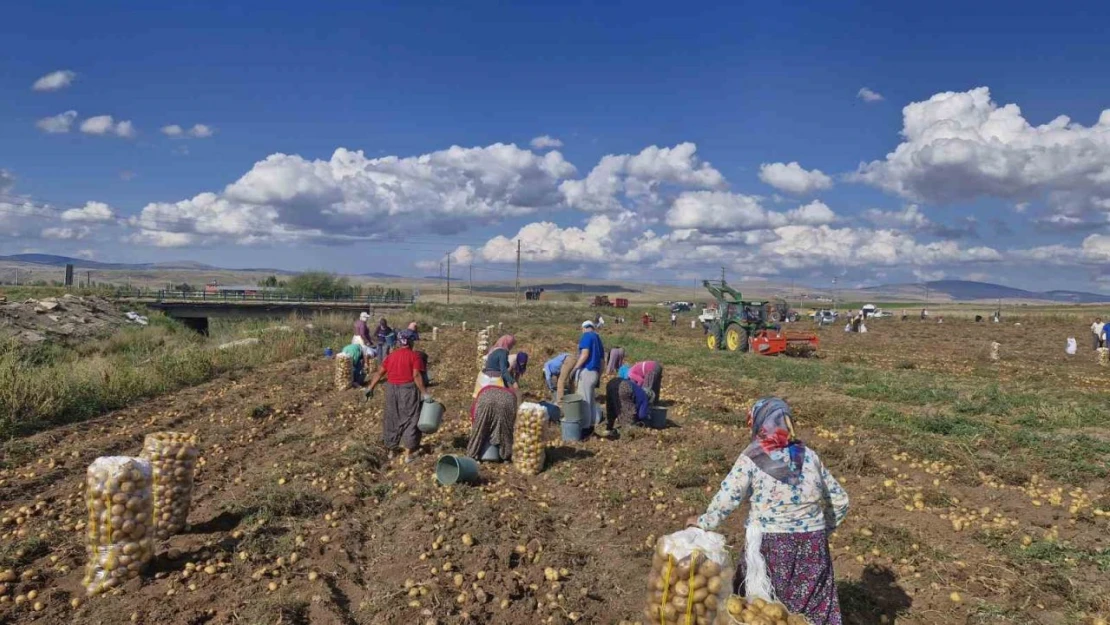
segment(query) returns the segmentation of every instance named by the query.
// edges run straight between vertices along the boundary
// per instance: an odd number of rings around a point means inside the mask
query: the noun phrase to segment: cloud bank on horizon
[[[61,209],[10,194],[16,179],[6,171],[0,174],[0,233],[7,236],[81,241],[102,237],[161,248],[224,245],[340,244],[407,237],[416,232],[447,237],[523,220],[527,223],[473,245],[458,245],[451,254],[455,263],[515,263],[518,240],[524,260],[562,270],[580,265],[611,272],[636,267],[680,276],[721,264],[747,267],[747,275],[771,275],[829,268],[903,268],[917,275],[942,276],[949,271],[969,273],[1000,263],[1041,263],[1097,270],[1110,256],[1110,109],[1102,111],[1097,123],[1086,127],[1062,115],[1041,126],[1030,125],[1016,104],[996,104],[986,86],[965,91],[940,93],[903,107],[901,139],[886,156],[862,162],[855,171],[829,173],[800,161],[762,163],[756,175],[742,181],[715,168],[691,141],[668,146],[649,145],[635,153],[607,154],[587,168],[571,163],[559,150],[565,143],[549,135],[536,136],[525,149],[509,142],[475,147],[454,146],[420,155],[368,157],[363,151],[338,146],[327,160],[272,153],[223,188],[168,202],[151,202],[128,216],[97,200],[78,208]],[[935,210],[984,199],[1001,201],[1015,207],[1003,219],[1026,220],[1047,232],[1090,232],[1081,242],[1002,250],[979,238],[977,218],[941,221]],[[65,134],[75,127],[87,135],[133,138],[134,124],[106,114],[79,120],[75,110],[36,121],[45,134]],[[839,185],[860,185],[883,192],[896,207],[870,208],[829,205],[821,196]],[[160,131],[170,139],[211,137],[211,126],[169,124]],[[49,74],[35,83],[35,90],[62,89],[74,78]],[[866,104],[884,101],[883,95],[865,87],[856,96]],[[433,268],[439,259],[425,259],[418,267]],[[758,192],[760,182],[772,191],[770,196]],[[1032,202],[1045,210],[1024,212]]]

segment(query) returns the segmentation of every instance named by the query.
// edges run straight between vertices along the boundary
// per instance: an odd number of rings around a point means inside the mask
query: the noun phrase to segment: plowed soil
[[[1058,460],[1033,453],[1059,440],[1062,455],[1078,432],[1091,441],[1110,441],[1110,428],[1085,422],[1029,443],[1029,454],[995,440],[990,433],[1042,429],[1021,410],[961,409],[988,387],[1003,395],[1030,387],[1075,404],[1068,392],[1105,394],[1110,384],[1087,350],[1071,360],[1063,354],[1064,335],[1087,337],[1080,326],[1049,331],[1050,321],[1002,326],[956,322],[943,326],[883,320],[864,336],[824,331],[819,359],[803,361],[705,351],[700,330],[606,328],[606,340],[665,363],[663,399],[670,407],[670,428],[627,430],[620,439],[561,444],[557,426],[549,428],[548,468],[538,476],[524,476],[509,465],[482,464],[480,484],[446,488],[434,482],[435,458],[465,450],[470,392],[476,370],[476,334],[452,326],[421,346],[432,355],[433,393],[449,407],[446,427],[425,439],[427,454],[408,466],[390,462],[381,444],[381,399],[334,390],[332,361],[317,359],[279,363],[235,379],[225,378],[88,421],[6,444],[0,468],[1,566],[19,578],[1,588],[0,623],[290,624],[435,623],[616,623],[640,619],[653,542],[701,512],[747,440],[742,414],[755,397],[776,392],[794,404],[801,437],[820,454],[853,498],[848,520],[833,540],[841,599],[847,623],[1088,623],[1107,613],[1110,563],[1105,456],[1079,474],[1051,472]],[[160,546],[149,572],[112,595],[86,599],[83,589],[84,470],[99,455],[138,455],[145,434],[162,430],[196,432],[203,445],[189,529]],[[574,325],[523,324],[515,333],[535,364],[523,383],[534,400],[542,385],[538,370],[546,351],[573,348]],[[886,416],[893,407],[908,421],[956,425],[917,437]],[[721,529],[739,545],[745,512],[742,508]],[[990,340],[1003,342],[1003,362],[994,364],[985,356]],[[929,400],[930,379],[954,384]],[[957,427],[996,427],[974,437]],[[560,581],[544,579],[547,567],[555,570]]]

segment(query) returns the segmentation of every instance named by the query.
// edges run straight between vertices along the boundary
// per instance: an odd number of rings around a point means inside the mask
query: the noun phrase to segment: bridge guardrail
[[[157,302],[172,302],[179,301],[220,303],[224,302],[267,303],[358,304],[389,304],[412,305],[416,299],[414,295],[407,295],[388,294],[384,295],[374,294],[341,298],[305,297],[279,293],[234,293],[222,292],[212,293],[201,291],[192,292],[160,290],[156,292],[126,291],[117,292],[117,297],[153,300]]]

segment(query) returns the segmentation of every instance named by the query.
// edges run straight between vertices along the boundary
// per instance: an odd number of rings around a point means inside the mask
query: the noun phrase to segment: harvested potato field
[[[684,528],[686,518],[700,513],[748,440],[744,411],[759,396],[778,395],[792,403],[800,437],[820,455],[851,496],[851,511],[832,542],[844,622],[856,624],[1093,624],[1110,615],[1110,488],[1110,370],[1098,366],[1084,319],[1067,315],[1030,317],[994,324],[951,319],[942,324],[876,319],[865,335],[824,328],[817,358],[793,359],[708,351],[700,329],[608,325],[602,332],[607,346],[623,346],[633,361],[652,358],[665,366],[661,396],[671,422],[664,430],[626,429],[620,439],[561,444],[557,426],[547,426],[546,466],[537,476],[506,465],[481,464],[480,484],[438,487],[433,473],[436,457],[466,449],[478,327],[487,322],[455,310],[441,316],[438,340],[421,342],[431,359],[432,393],[448,407],[445,426],[425,439],[427,453],[409,465],[391,463],[381,443],[382,399],[336,389],[332,362],[319,357],[266,364],[92,419],[5,442],[0,460],[0,623],[422,624],[631,623],[641,620],[657,538]],[[167,431],[196,435],[199,452],[187,528],[158,545],[144,574],[94,598],[83,587],[86,559],[86,468],[100,456],[140,456],[147,435]],[[505,314],[501,320],[534,363],[522,382],[528,400],[540,400],[544,356],[574,349],[578,319]],[[735,549],[743,544],[743,507],[721,527]],[[1079,355],[1064,354],[1068,336],[1079,338]],[[990,343],[999,342],[999,361],[990,357]]]

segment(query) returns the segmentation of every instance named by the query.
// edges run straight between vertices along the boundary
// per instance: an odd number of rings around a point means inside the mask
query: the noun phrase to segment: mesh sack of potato
[[[647,604],[644,610],[645,622],[651,625],[717,625],[719,613],[731,591],[733,572],[724,536],[696,528],[689,528],[660,538],[656,546],[649,578]]]
[[[351,387],[353,378],[354,364],[351,358],[345,354],[339,354],[335,359],[335,385],[337,390],[342,391]]]
[[[153,518],[152,469],[149,462],[141,458],[121,457],[100,457],[88,467],[86,482],[86,499],[88,511],[87,538],[88,561],[83,583],[90,595],[96,595],[112,589],[137,576],[153,554]]]
[[[544,423],[546,419],[546,410],[540,404],[525,402],[519,406],[514,432],[513,464],[524,474],[535,475],[543,470],[546,457],[546,446],[544,440]]]
[[[160,432],[146,436],[142,456],[151,463],[152,475],[154,534],[160,540],[164,540],[182,531],[185,527],[190,507],[196,461],[198,455],[196,435],[174,432]]]
[[[791,614],[783,604],[758,598],[748,601],[743,597],[732,595],[726,600],[726,609],[720,613],[725,618],[721,621],[721,625],[810,625],[810,621],[802,615]]]

